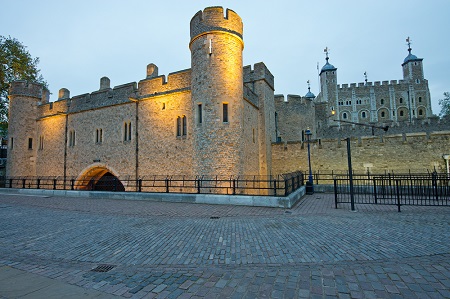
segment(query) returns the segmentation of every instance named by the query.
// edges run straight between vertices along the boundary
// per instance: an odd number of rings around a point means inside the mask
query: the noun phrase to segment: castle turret
[[[190,25],[190,32],[191,40],[189,45],[191,52],[191,66],[192,72],[191,85],[192,107],[195,116],[192,125],[194,141],[194,173],[200,175],[238,175],[243,173],[243,110],[243,64],[242,60],[243,42],[243,26],[241,18],[232,10],[227,9],[225,15],[222,7],[210,7],[198,12],[192,19]]]
[[[39,104],[48,102],[49,92],[42,84],[23,81],[16,81],[11,83],[9,91],[9,123],[8,134],[9,142],[8,151],[7,176],[36,176],[36,158],[38,141],[36,140],[37,136],[36,128],[37,108]]]
[[[340,114],[338,102],[337,76],[337,69],[333,65],[329,63],[328,48],[325,48],[324,52],[326,53],[326,64],[322,68],[320,72],[320,80],[321,90],[320,94],[317,98],[319,102],[326,102],[328,106],[327,110],[331,112],[331,109],[335,111],[338,118],[340,118]]]
[[[408,55],[404,60],[403,65],[402,63],[403,71],[403,76],[404,80],[415,81],[418,83],[422,80],[424,79],[423,67],[422,62],[423,58],[417,58],[417,56],[412,54],[411,51],[412,51],[411,46],[411,41],[409,37],[406,40],[408,44]]]

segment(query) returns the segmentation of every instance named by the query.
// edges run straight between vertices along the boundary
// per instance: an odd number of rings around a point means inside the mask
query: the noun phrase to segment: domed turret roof
[[[305,96],[305,98],[310,99],[314,99],[315,97],[315,95],[309,90]]]
[[[424,59],[420,58],[419,58],[415,55],[411,53],[412,49],[411,48],[411,41],[409,37],[406,40],[408,44],[408,50],[409,54],[408,55],[404,60],[403,64],[401,65],[404,65],[409,62],[412,61],[421,61]]]
[[[336,70],[336,69],[333,65],[328,62],[328,58],[326,64],[322,67],[321,71],[323,72],[324,71]]]
[[[418,59],[417,56],[414,55],[410,53],[409,54],[404,60],[404,64],[405,63],[409,61],[417,60]]]

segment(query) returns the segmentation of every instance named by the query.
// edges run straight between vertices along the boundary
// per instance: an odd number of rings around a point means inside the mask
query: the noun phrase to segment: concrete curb
[[[291,208],[305,195],[306,190],[304,185],[297,190],[286,197],[278,196],[258,196],[236,195],[200,194],[163,193],[126,192],[85,191],[69,190],[24,189],[0,188],[0,193],[12,193],[26,195],[72,197],[104,198],[105,199],[136,200],[141,200],[161,202],[173,202],[192,203],[247,206],[285,208]]]

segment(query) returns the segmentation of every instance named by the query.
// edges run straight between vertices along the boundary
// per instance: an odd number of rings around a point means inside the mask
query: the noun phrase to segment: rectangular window
[[[198,104],[197,115],[199,125],[200,124],[202,123],[202,104]]]
[[[228,103],[223,103],[223,121],[224,123],[228,123]]]
[[[182,135],[185,136],[187,135],[187,119],[185,115],[182,118]]]
[[[131,137],[132,130],[131,127],[131,122],[125,122],[124,124],[123,137],[123,141],[131,141],[132,138]]]
[[[181,117],[178,116],[176,120],[176,136],[181,136]]]
[[[28,141],[28,149],[32,149],[33,147],[33,138],[29,138]]]
[[[75,146],[75,132],[74,130],[70,130],[69,135],[69,147],[71,147]]]
[[[44,146],[44,137],[42,136],[40,136],[39,141],[39,150],[43,150]]]
[[[14,145],[14,139],[15,138],[11,137],[11,143],[10,148],[13,149]]]
[[[103,133],[102,129],[96,129],[96,143],[102,143],[103,139]]]

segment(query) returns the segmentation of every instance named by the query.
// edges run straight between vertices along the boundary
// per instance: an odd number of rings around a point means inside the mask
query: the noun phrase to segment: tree
[[[47,84],[44,80],[37,66],[39,62],[39,58],[32,58],[30,54],[26,49],[27,48],[16,39],[11,37],[5,37],[0,35],[0,135],[5,136],[7,132],[8,122],[8,100],[7,96],[10,83],[15,80],[24,80],[42,83],[47,88]]]
[[[438,104],[440,105],[441,109],[441,111],[439,115],[441,117],[450,115],[450,92],[445,92],[443,93],[444,97],[443,99],[439,99]]]

